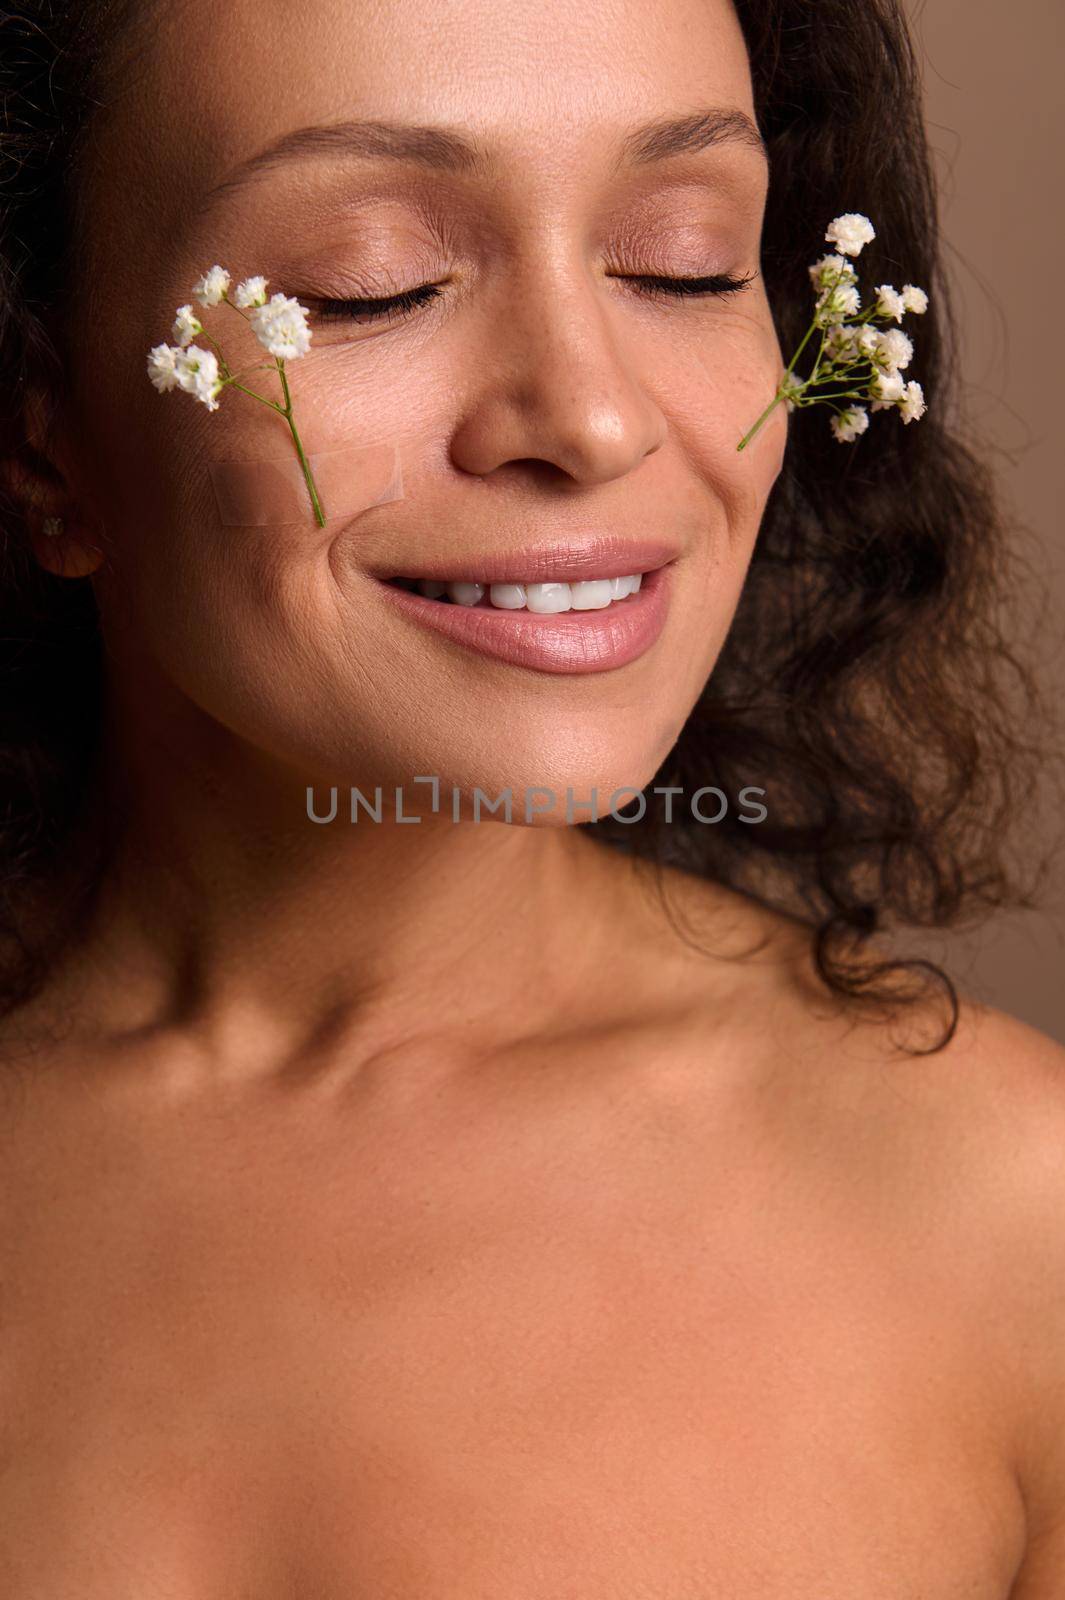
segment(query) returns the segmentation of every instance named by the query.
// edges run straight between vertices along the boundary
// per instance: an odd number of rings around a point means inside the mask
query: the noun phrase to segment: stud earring
[[[42,532],[46,537],[53,538],[61,535],[63,531],[63,519],[58,516],[47,516],[43,519],[42,526]]]

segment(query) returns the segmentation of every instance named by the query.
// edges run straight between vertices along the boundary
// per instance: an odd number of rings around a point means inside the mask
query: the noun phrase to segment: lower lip
[[[394,606],[411,619],[484,656],[536,671],[572,674],[601,672],[624,666],[649,650],[661,632],[667,615],[670,564],[642,575],[641,589],[603,609],[546,614],[436,601],[377,579]]]

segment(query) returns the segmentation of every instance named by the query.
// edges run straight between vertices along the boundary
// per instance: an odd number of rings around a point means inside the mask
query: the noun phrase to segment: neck
[[[349,818],[348,789],[339,788],[336,820],[318,825],[307,814],[307,784],[213,724],[208,747],[179,759],[144,740],[109,730],[100,788],[103,814],[120,819],[114,852],[87,942],[92,995],[78,1010],[98,1034],[193,1046],[203,1078],[318,1071],[333,1061],[372,1056],[420,1040],[455,1040],[484,1049],[557,1028],[565,1015],[587,1016],[601,994],[609,1007],[619,952],[645,900],[647,869],[568,825],[525,826],[492,819],[452,821],[450,804],[431,814],[427,789],[420,823]],[[328,814],[328,788],[318,786],[316,810]]]

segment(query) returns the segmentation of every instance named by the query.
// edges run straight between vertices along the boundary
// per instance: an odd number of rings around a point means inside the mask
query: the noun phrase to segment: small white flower
[[[826,327],[844,323],[847,318],[856,315],[860,308],[860,298],[858,289],[853,285],[842,285],[823,292],[817,302],[814,321],[820,326]]]
[[[221,386],[217,358],[212,351],[193,345],[177,352],[175,360],[177,382],[181,388],[203,402],[210,411],[217,410],[219,403],[216,396]]]
[[[856,361],[860,353],[859,337],[864,328],[847,324],[835,324],[828,329],[825,345],[825,353],[831,363],[842,365],[847,365]]]
[[[929,300],[927,293],[921,288],[908,284],[903,287],[901,292],[905,310],[914,314],[922,314],[927,311]]]
[[[840,252],[848,256],[857,256],[866,244],[872,241],[876,236],[875,231],[870,221],[866,216],[856,213],[848,213],[835,218],[831,223],[825,234],[826,240],[836,246]]]
[[[878,334],[878,345],[875,358],[878,365],[888,372],[903,370],[909,364],[914,352],[913,344],[907,335],[899,329],[889,329]]]
[[[252,310],[250,320],[260,342],[271,355],[283,359],[292,359],[304,355],[309,347],[311,335],[307,322],[308,310],[296,300],[276,292],[267,303]]]
[[[236,306],[244,309],[254,306],[260,306],[266,304],[266,286],[267,280],[261,274],[246,279],[237,285],[234,297]]]
[[[230,275],[225,269],[216,264],[198,280],[191,290],[193,296],[203,307],[211,307],[219,304],[230,285]]]
[[[831,418],[832,431],[839,442],[851,442],[861,434],[865,432],[869,425],[869,414],[863,407],[852,407],[841,414]]]
[[[922,387],[917,381],[910,381],[906,386],[902,397],[898,403],[903,422],[907,424],[914,420],[919,420],[925,413],[927,409]]]
[[[869,393],[878,402],[889,405],[901,400],[904,393],[904,381],[898,371],[893,371],[875,373],[869,385]]]
[[[161,393],[171,390],[178,386],[176,359],[179,354],[179,350],[162,342],[150,350],[148,358],[147,369],[149,377],[154,387]]]
[[[187,347],[198,333],[203,331],[200,322],[193,311],[191,304],[187,304],[178,308],[171,331],[172,337],[180,347]]]
[[[853,358],[856,351],[855,330],[853,326],[845,324],[834,324],[827,329],[824,350],[824,356],[827,363],[844,364]]]
[[[859,291],[854,285],[843,285],[834,291],[848,316],[857,314],[861,306]]]
[[[840,254],[827,254],[809,268],[810,277],[815,289],[821,291],[839,284],[853,284],[857,282],[857,273],[850,261]]]
[[[897,321],[901,321],[905,308],[902,296],[890,285],[885,284],[877,287],[877,312],[880,316],[892,318]]]
[[[879,331],[866,324],[862,326],[857,336],[857,344],[860,354],[867,357],[875,356],[880,347],[883,336]]]
[[[825,362],[829,366],[853,366],[862,359],[862,350],[859,343],[861,327],[844,322],[831,327],[825,337]],[[830,374],[834,379],[837,374]]]

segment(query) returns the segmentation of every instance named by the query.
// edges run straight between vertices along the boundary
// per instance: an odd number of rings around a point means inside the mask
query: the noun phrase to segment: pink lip
[[[570,674],[600,672],[620,667],[644,654],[654,643],[663,629],[669,605],[669,563],[645,572],[639,591],[601,610],[566,612],[552,615],[499,609],[481,604],[472,607],[443,603],[383,582],[379,587],[397,608],[413,620],[483,655],[532,670]],[[611,566],[584,564],[584,573],[605,577],[641,571],[641,557],[630,542],[626,547],[628,564]],[[507,576],[481,577],[488,565],[474,562],[471,567],[464,564],[463,577],[482,582],[504,582]],[[520,571],[530,581],[553,581],[547,578],[536,580],[525,556],[507,557],[507,572]],[[561,570],[553,559],[551,571]]]
[[[565,540],[528,547],[522,550],[434,560],[427,551],[412,557],[409,569],[395,566],[372,573],[380,578],[404,577],[442,581],[473,581],[483,583],[569,581],[612,577],[652,571],[671,562],[680,552],[676,545],[663,541],[610,535],[586,540]]]

